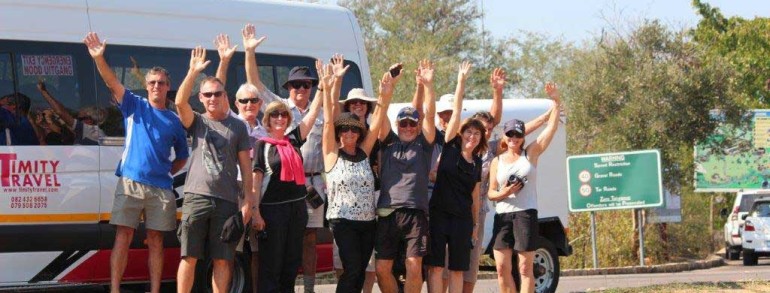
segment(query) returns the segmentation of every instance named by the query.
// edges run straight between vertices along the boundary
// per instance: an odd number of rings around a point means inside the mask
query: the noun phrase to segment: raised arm
[[[464,95],[465,83],[469,75],[472,65],[469,61],[465,61],[459,65],[455,95],[452,114],[448,123],[445,135],[445,142],[448,142],[455,138],[459,132],[462,108],[462,103]]]
[[[96,33],[90,31],[85,38],[84,42],[88,49],[89,53],[93,59],[100,75],[105,82],[108,88],[111,92],[115,101],[119,104],[122,103],[122,100],[125,88],[117,78],[115,74],[107,63],[103,55],[106,47],[106,41],[101,41]]]
[[[424,97],[424,87],[421,80],[420,75],[420,70],[419,66],[415,71],[415,77],[416,81],[415,86],[415,92],[413,96],[412,102],[412,106],[416,109],[422,119],[425,116],[423,107]]]
[[[247,81],[261,91],[266,89],[259,76],[258,67],[255,53],[256,49],[266,38],[264,36],[257,39],[254,34],[256,30],[254,24],[246,24],[242,32],[245,55],[245,66]],[[265,101],[265,104],[267,104],[272,101]]]
[[[196,77],[200,74],[211,61],[206,60],[206,51],[201,46],[197,46],[191,53],[189,68],[188,72],[180,86],[176,94],[175,103],[179,117],[184,127],[189,128],[193,122],[194,114],[189,102],[189,100]]]
[[[391,101],[395,85],[400,78],[400,75],[393,78],[389,72],[384,73],[379,86],[379,95],[377,105],[376,105],[372,116],[372,120],[367,135],[364,140],[361,147],[368,156],[371,155],[371,151],[376,141],[379,137],[383,122],[386,118],[388,109]]]
[[[37,88],[46,101],[51,107],[55,113],[57,113],[64,122],[67,127],[73,127],[74,123],[74,119],[67,109],[57,100],[48,92],[45,83],[40,79],[37,84]]]
[[[425,99],[424,103],[425,116],[422,121],[422,131],[427,142],[432,143],[434,142],[436,129],[435,124],[435,95],[433,86],[434,68],[432,63],[429,60],[425,59],[420,62],[420,73],[419,77],[424,87]]]
[[[323,91],[317,91],[310,105],[308,113],[303,117],[298,126],[300,129],[300,134],[303,140],[305,139],[310,132],[320,111],[322,104],[323,100],[322,95]],[[329,76],[333,75],[332,70],[331,63],[324,66],[321,60],[317,59],[316,62],[316,66],[319,78],[319,80],[324,76],[329,75]]]
[[[538,129],[548,121],[552,108],[551,108],[536,118],[525,123],[525,135],[527,135],[537,130]]]
[[[328,90],[320,92],[323,100],[324,116],[324,122],[322,132],[322,150],[324,161],[324,168],[327,172],[331,170],[337,160],[338,154],[338,146],[335,138],[336,134],[334,125],[335,115],[335,106],[337,98],[334,97],[330,88],[334,78],[334,75],[322,75],[322,69],[318,68],[319,76],[319,85]],[[317,68],[321,65],[317,62]]]
[[[224,34],[218,34],[213,41],[218,53],[220,58],[220,62],[217,68],[216,75],[217,78],[220,79],[223,84],[226,84],[227,76],[227,71],[232,57],[235,51],[236,51],[237,45],[230,47],[230,39],[228,35]]]
[[[538,137],[534,143],[527,147],[530,162],[534,165],[536,165],[540,154],[546,150],[557,130],[559,122],[559,108],[561,104],[560,95],[557,87],[555,83],[550,82],[545,85],[545,91],[553,101],[553,106],[551,107],[548,119],[548,124],[542,133]]]
[[[496,126],[501,122],[502,116],[502,107],[503,91],[506,81],[505,71],[500,68],[495,68],[490,78],[490,82],[493,90],[493,98],[490,113],[493,119],[492,124],[492,129]]]

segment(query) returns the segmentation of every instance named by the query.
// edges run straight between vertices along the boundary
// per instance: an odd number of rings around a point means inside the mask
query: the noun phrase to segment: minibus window
[[[104,133],[102,129],[106,110],[96,105],[92,89],[89,68],[92,64],[81,44],[73,44],[21,41],[0,41],[0,47],[7,51],[0,54],[0,103],[4,109],[6,124],[12,130],[11,145],[96,145]]]

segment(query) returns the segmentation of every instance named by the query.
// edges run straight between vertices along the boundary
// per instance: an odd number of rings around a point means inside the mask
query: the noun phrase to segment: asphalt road
[[[758,266],[744,267],[741,261],[728,261],[728,265],[704,270],[697,270],[677,273],[645,274],[588,276],[562,277],[557,289],[557,293],[582,292],[604,289],[638,287],[660,284],[675,283],[689,283],[723,281],[766,280],[770,279],[770,258],[760,258]],[[474,291],[483,293],[490,292],[498,292],[497,279],[491,280],[479,280]],[[330,293],[334,292],[335,285],[316,285],[315,293]],[[303,292],[300,285],[295,292]],[[380,292],[375,284],[374,292]],[[428,292],[424,287],[423,292]]]

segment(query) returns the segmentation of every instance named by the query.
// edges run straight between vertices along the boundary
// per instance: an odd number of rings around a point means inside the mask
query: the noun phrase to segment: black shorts
[[[430,223],[430,249],[428,254],[424,260],[424,264],[431,266],[444,267],[448,249],[448,269],[454,271],[465,271],[469,269],[470,257],[473,245],[472,246],[473,218],[465,219],[439,212],[431,212]]]
[[[539,234],[538,213],[536,209],[530,209],[522,211],[500,214],[496,214],[494,218],[493,235],[493,246],[494,250],[511,249],[521,252],[526,251],[533,251],[537,249],[537,238]]]
[[[406,242],[406,257],[422,257],[427,254],[428,236],[429,230],[427,217],[422,210],[414,209],[401,208],[394,211],[386,217],[378,217],[376,230],[375,259],[394,260],[398,254],[399,249],[403,247],[403,243]]]

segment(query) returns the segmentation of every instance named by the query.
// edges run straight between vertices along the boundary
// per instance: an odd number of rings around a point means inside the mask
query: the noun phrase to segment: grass
[[[708,282],[684,284],[679,283],[632,288],[614,289],[603,290],[598,292],[611,293],[633,293],[650,292],[673,293],[698,292],[770,292],[770,281],[747,281],[745,282]]]

